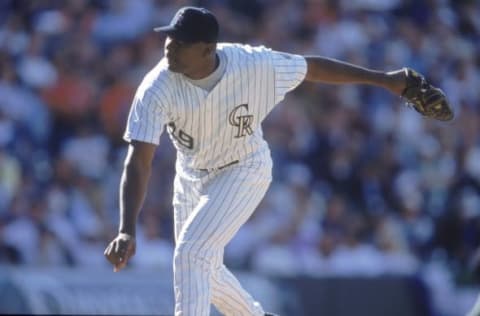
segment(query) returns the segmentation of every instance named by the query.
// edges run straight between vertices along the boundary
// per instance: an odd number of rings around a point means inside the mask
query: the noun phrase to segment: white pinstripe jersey
[[[222,166],[236,160],[240,160],[248,154],[268,147],[262,136],[261,123],[274,106],[282,100],[286,94],[302,82],[306,74],[307,67],[304,57],[275,51],[264,47],[252,47],[248,45],[219,43],[216,50],[222,50],[226,57],[226,69],[221,79],[210,92],[194,85],[181,74],[169,71],[165,57],[147,74],[138,88],[131,107],[124,138],[126,141],[137,140],[158,145],[160,137],[165,126],[177,151],[177,159],[182,167],[197,169],[208,169]]]

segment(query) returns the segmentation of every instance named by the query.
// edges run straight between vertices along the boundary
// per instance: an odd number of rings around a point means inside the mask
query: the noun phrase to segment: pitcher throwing
[[[264,196],[271,181],[272,163],[268,146],[262,136],[261,123],[277,103],[304,80],[327,83],[359,83],[379,86],[404,97],[422,114],[442,120],[452,119],[453,115],[442,91],[429,85],[422,76],[409,69],[403,69],[389,73],[371,70],[336,60],[318,56],[308,57],[280,52],[263,47],[218,42],[219,27],[215,16],[205,8],[185,7],[179,10],[168,26],[155,28],[155,31],[166,33],[165,56],[145,77],[137,90],[131,108],[124,138],[129,144],[120,185],[120,215],[119,234],[107,247],[104,254],[118,272],[135,252],[135,230],[137,218],[145,196],[154,152],[165,127],[177,151],[176,172],[173,201],[176,246],[173,261],[174,272],[175,316],[209,316],[211,302],[225,315],[265,315],[262,306],[244,290],[236,278],[223,263],[223,253],[226,245],[252,214]]]

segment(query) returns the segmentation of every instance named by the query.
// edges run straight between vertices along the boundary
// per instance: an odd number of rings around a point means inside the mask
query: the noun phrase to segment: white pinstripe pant
[[[175,180],[174,201],[175,231],[176,245],[174,257],[175,316],[206,316],[210,314],[210,301],[224,314],[233,316],[254,315],[264,315],[263,308],[243,289],[238,281],[223,263],[224,248],[255,210],[265,194],[271,181],[271,160],[268,152],[256,154],[245,160],[221,170],[212,172],[200,171],[191,172],[186,176],[177,174]]]

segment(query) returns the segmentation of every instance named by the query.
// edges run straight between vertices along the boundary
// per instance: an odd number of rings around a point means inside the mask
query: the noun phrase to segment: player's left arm
[[[335,84],[344,84],[348,83],[373,85],[384,88],[396,95],[400,96],[419,113],[427,117],[443,121],[453,120],[454,114],[450,105],[443,91],[429,83],[424,76],[409,68],[403,68],[395,71],[387,72],[374,70],[334,59],[317,56],[306,56],[307,69],[305,80],[309,81],[320,82]]]
[[[401,95],[405,88],[406,80],[405,74],[402,70],[390,72],[386,72],[373,70],[331,58],[316,56],[306,56],[307,70],[305,80],[309,81],[336,84],[346,84],[350,83],[357,84],[367,84],[382,87],[397,95]]]

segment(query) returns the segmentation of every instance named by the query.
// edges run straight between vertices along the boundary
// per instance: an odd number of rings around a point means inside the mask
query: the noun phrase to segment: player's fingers
[[[118,253],[119,252],[115,250],[118,249],[118,245],[117,247],[118,242],[115,241],[111,243],[106,251],[106,257],[109,262],[114,265],[118,263],[122,254]]]
[[[106,248],[104,252],[104,255],[107,257],[110,255],[112,247],[112,243],[109,243],[109,244]]]
[[[120,271],[123,268],[122,263],[124,260],[125,259],[121,256],[117,256],[115,262],[112,262],[113,266],[114,266],[113,271],[116,272]]]
[[[113,265],[117,264],[119,262],[119,258],[116,254],[112,253],[106,257],[109,262]]]
[[[105,257],[111,262],[112,252],[112,244],[110,244],[106,249],[104,253]]]
[[[116,240],[114,248],[115,253],[120,253],[121,247],[121,242],[120,240]]]
[[[117,272],[121,270],[126,266],[128,260],[129,259],[120,257],[119,259],[120,259],[118,263],[114,265],[114,272]]]
[[[113,268],[114,273],[115,272],[119,272],[120,270],[120,266],[117,264],[115,264]]]
[[[117,253],[118,259],[118,260],[114,265],[114,272],[117,272],[123,269],[127,264],[129,260],[135,253],[136,248],[134,243],[128,242],[124,243],[120,248],[119,246],[119,253]]]
[[[126,265],[128,260],[124,258],[123,257],[121,262],[120,262],[118,266],[119,266],[119,269],[123,269]]]

